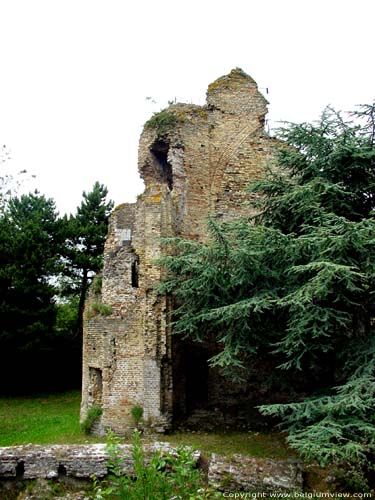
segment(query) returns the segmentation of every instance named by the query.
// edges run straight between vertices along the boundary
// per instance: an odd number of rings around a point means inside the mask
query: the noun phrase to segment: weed
[[[102,316],[107,316],[111,315],[113,311],[112,307],[106,304],[99,302],[94,301],[91,305],[91,314],[94,315],[98,314]]]
[[[141,406],[137,405],[136,405],[132,407],[131,412],[132,418],[137,428],[143,416],[143,409]]]
[[[169,454],[163,455],[159,452],[155,453],[146,463],[145,456],[139,431],[133,434],[133,446],[132,457],[134,464],[134,477],[122,475],[122,461],[116,441],[111,435],[107,444],[108,453],[110,457],[109,462],[110,475],[107,480],[100,483],[94,477],[95,493],[95,500],[115,499],[122,500],[142,500],[146,499],[163,500],[168,498],[189,499],[209,499],[218,498],[214,492],[210,493],[204,487],[201,473],[196,469],[191,450],[184,448],[178,448],[176,455]]]
[[[177,123],[177,118],[174,114],[167,110],[163,110],[157,113],[156,113],[145,123],[145,127],[152,128],[156,129],[158,138],[165,135],[173,129]]]
[[[81,429],[85,434],[89,434],[92,429],[93,425],[97,422],[102,414],[102,408],[98,405],[93,405],[88,409],[86,417],[81,424]]]
[[[96,295],[100,295],[102,290],[102,276],[99,275],[95,277],[93,284],[93,288],[94,292]]]

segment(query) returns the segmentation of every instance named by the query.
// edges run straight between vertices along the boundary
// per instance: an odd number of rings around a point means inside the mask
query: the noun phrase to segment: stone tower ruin
[[[201,241],[207,238],[207,219],[212,216],[222,221],[249,212],[244,203],[249,197],[246,188],[250,181],[260,177],[274,156],[274,146],[264,129],[267,102],[258,89],[256,82],[241,70],[237,69],[208,86],[206,105],[174,104],[151,118],[145,125],[139,144],[139,172],[145,183],[145,191],[134,204],[124,204],[117,207],[111,216],[104,254],[104,264],[101,281],[98,277],[93,285],[85,307],[83,350],[83,378],[81,420],[92,405],[101,405],[103,412],[94,431],[99,434],[110,428],[120,435],[133,426],[132,407],[142,406],[144,424],[162,432],[168,429],[175,420],[207,418],[211,413],[217,422],[226,422],[229,417],[243,419],[239,400],[246,397],[243,388],[228,383],[217,370],[208,366],[207,361],[215,348],[207,345],[195,345],[171,335],[169,324],[171,309],[170,299],[157,294],[155,287],[162,279],[162,271],[155,261],[161,253],[161,237],[175,236]]]

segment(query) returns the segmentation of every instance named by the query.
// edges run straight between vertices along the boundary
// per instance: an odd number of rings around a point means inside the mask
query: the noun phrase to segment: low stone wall
[[[34,445],[7,447],[0,448],[0,479],[16,478],[21,479],[35,479],[39,478],[52,479],[64,476],[87,479],[94,475],[99,478],[105,477],[108,473],[108,463],[109,456],[105,444],[93,444],[91,445],[58,445],[46,446]],[[122,458],[123,471],[124,475],[133,475],[133,462],[131,457],[132,445],[118,445],[119,454]],[[174,448],[168,443],[156,442],[144,445],[145,456],[150,456],[159,450],[164,454],[176,452]],[[200,452],[194,452],[194,456],[197,462],[200,457]]]
[[[99,478],[105,477],[108,473],[108,453],[105,444],[93,444],[91,445],[63,445],[43,446],[31,445],[0,448],[0,482],[16,480],[21,481],[33,479],[43,480],[48,479],[70,479],[88,480],[93,475]],[[221,491],[255,491],[263,493],[301,491],[303,486],[302,471],[301,465],[296,461],[253,458],[241,455],[232,455],[230,459],[213,453],[207,461],[202,459],[200,451],[194,451],[194,457],[197,467],[203,467],[208,468],[207,480],[210,485]],[[133,475],[133,462],[131,457],[132,445],[119,445],[118,449],[123,460],[123,475]],[[168,443],[157,442],[144,445],[145,457],[151,457],[157,450],[163,454],[176,453],[176,449]]]
[[[230,459],[220,455],[212,454],[208,470],[208,483],[216,489],[228,491],[248,491],[268,494],[274,492],[287,492],[301,490],[303,485],[302,468],[297,461],[287,460],[260,459],[237,454],[232,455]]]

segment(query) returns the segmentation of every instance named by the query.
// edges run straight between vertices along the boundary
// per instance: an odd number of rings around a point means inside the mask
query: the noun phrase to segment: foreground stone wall
[[[264,130],[267,101],[260,93],[254,80],[240,70],[234,70],[228,75],[220,78],[208,87],[206,106],[174,104],[146,124],[139,143],[139,172],[145,183],[145,190],[135,204],[119,205],[111,217],[105,249],[101,293],[92,291],[86,304],[83,346],[83,377],[81,419],[85,418],[93,405],[102,406],[103,414],[94,431],[102,435],[108,427],[122,434],[134,425],[131,414],[135,406],[142,406],[144,424],[162,432],[170,427],[176,413],[183,415],[194,409],[194,386],[197,386],[197,405],[218,407],[221,402],[229,401],[232,407],[239,390],[224,385],[218,374],[205,368],[211,347],[206,347],[205,355],[172,341],[168,325],[171,312],[171,302],[157,293],[155,288],[162,279],[162,271],[156,262],[162,251],[161,237],[176,236],[202,241],[208,239],[207,224],[209,216],[223,221],[240,215],[249,215],[247,184],[263,175],[265,167],[273,162],[275,146]],[[191,363],[197,363],[197,374],[191,370]],[[206,388],[198,394],[201,383]]]
[[[0,448],[0,479],[13,478],[34,479],[38,478],[51,479],[61,476],[90,479],[92,475],[101,478],[108,475],[108,461],[109,457],[105,444],[93,444],[91,445],[53,445],[49,446],[31,445]],[[118,445],[119,454],[122,460],[122,471],[124,475],[133,475],[133,462],[131,457],[132,445]],[[176,452],[168,443],[155,443],[144,445],[145,456],[150,456],[158,451],[164,454]],[[200,453],[196,452],[193,456],[198,463]]]
[[[93,474],[98,478],[104,478],[108,473],[108,455],[105,444],[95,444],[93,445],[68,445],[40,446],[32,445],[0,448],[0,482],[6,480],[55,479],[71,478],[82,479],[91,479]],[[263,493],[301,491],[303,486],[301,465],[295,461],[252,458],[240,455],[235,455],[230,459],[214,454],[209,457],[207,462],[202,460],[200,451],[194,451],[193,456],[197,467],[205,467],[208,472],[208,484],[219,490],[226,491],[251,491]],[[122,461],[122,471],[124,475],[134,475],[133,462],[131,458],[132,445],[119,445],[119,450]],[[168,443],[156,443],[144,445],[145,457],[151,457],[157,450],[163,454],[175,454],[177,450]]]

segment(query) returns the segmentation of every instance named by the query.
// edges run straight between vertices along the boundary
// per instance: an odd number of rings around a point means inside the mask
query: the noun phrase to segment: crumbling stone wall
[[[108,462],[110,458],[105,444],[92,444],[90,445],[59,445],[47,446],[31,445],[0,448],[0,495],[6,488],[10,489],[11,482],[40,479],[51,479],[63,481],[67,479],[88,480],[94,475],[98,478],[103,478],[109,474]],[[200,450],[195,450],[191,455],[198,468],[205,467],[207,471],[207,483],[217,489],[223,491],[257,491],[264,494],[278,492],[300,492],[303,486],[302,465],[299,461],[291,459],[283,460],[256,458],[235,454],[230,459],[221,455],[213,454],[203,460]],[[121,464],[122,475],[134,476],[134,466],[132,456],[132,445],[118,445],[117,449]],[[170,454],[176,455],[176,449],[166,442],[156,442],[151,444],[144,444],[144,451],[147,461],[158,452],[163,456]]]
[[[104,263],[101,294],[92,292],[86,303],[83,348],[83,380],[81,418],[84,419],[90,406],[98,403],[104,411],[94,432],[102,433],[109,427],[121,434],[132,426],[131,409],[136,405],[143,407],[145,424],[163,432],[170,426],[177,407],[184,413],[189,375],[181,372],[181,366],[189,367],[189,362],[176,341],[173,348],[168,323],[171,305],[167,298],[156,295],[155,288],[162,278],[162,271],[155,262],[161,251],[161,238],[175,235],[200,241],[207,238],[207,220],[209,216],[222,220],[249,213],[244,203],[249,197],[246,188],[250,181],[262,176],[266,165],[274,160],[274,144],[264,131],[267,101],[260,93],[254,80],[240,70],[233,70],[230,74],[218,79],[208,87],[206,106],[174,104],[146,123],[139,144],[139,172],[145,183],[145,190],[135,204],[119,205],[112,215],[104,253]],[[209,379],[207,402],[216,405],[218,397],[223,397],[222,384],[212,370],[206,375]],[[95,313],[93,306],[95,301],[106,305],[105,314]],[[195,361],[202,364],[198,354]],[[192,382],[199,384],[199,377]]]

